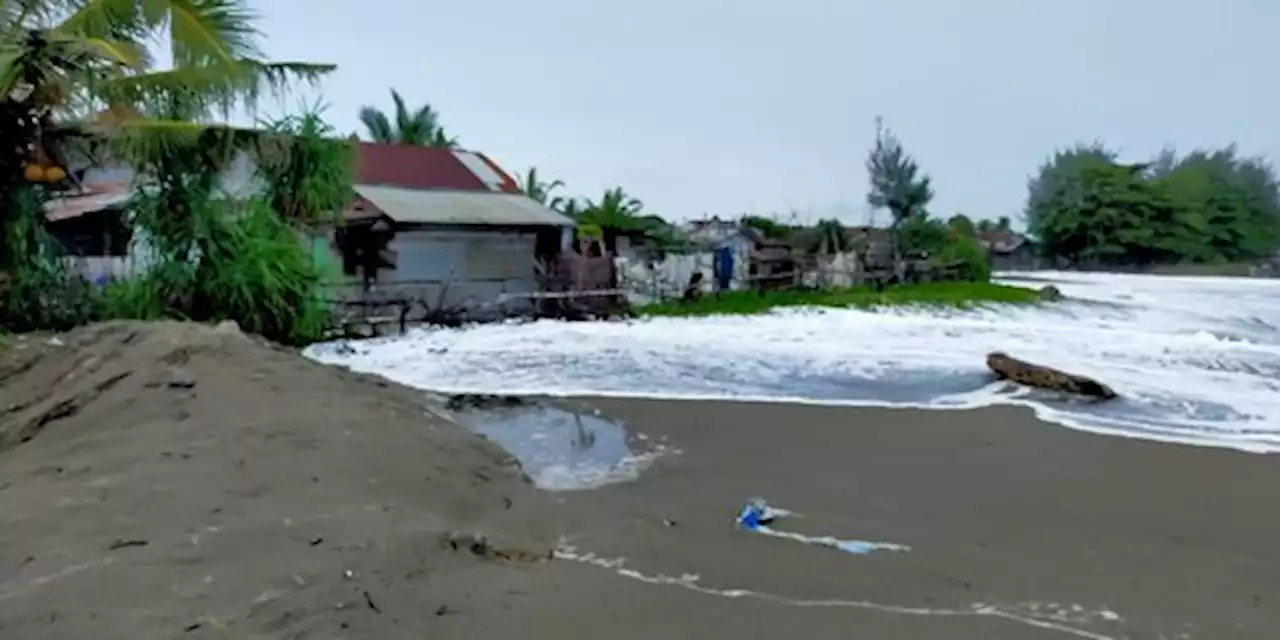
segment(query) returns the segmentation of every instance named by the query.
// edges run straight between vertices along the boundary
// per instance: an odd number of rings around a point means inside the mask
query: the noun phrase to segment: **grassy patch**
[[[939,306],[951,308],[970,308],[986,304],[1026,304],[1041,301],[1039,291],[1027,288],[983,282],[944,282],[890,287],[879,293],[868,287],[861,287],[815,291],[784,291],[763,293],[738,291],[706,296],[694,302],[666,301],[638,307],[635,311],[642,316],[673,316],[742,315],[761,313],[778,307],[807,306],[866,308],[904,306]]]

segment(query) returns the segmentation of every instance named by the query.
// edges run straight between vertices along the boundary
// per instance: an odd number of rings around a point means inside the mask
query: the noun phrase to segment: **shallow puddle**
[[[451,417],[464,426],[496,442],[520,462],[523,470],[540,489],[556,491],[589,489],[637,478],[659,452],[654,446],[638,453],[632,451],[627,431],[618,423],[589,411],[580,412],[530,401],[524,402],[513,399],[493,399],[478,406],[461,406],[454,402],[450,403]]]

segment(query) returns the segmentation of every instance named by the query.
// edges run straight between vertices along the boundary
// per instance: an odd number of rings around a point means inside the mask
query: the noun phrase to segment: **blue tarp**
[[[723,246],[716,249],[714,255],[713,270],[718,291],[723,291],[729,290],[731,283],[734,267],[734,258],[731,247],[727,246]]]
[[[775,530],[768,525],[777,520],[798,515],[789,511],[772,507],[763,500],[758,498],[750,501],[740,512],[735,523],[743,529],[770,536],[787,539],[813,545],[830,547],[849,553],[861,555],[876,551],[909,551],[911,547],[892,543],[837,539],[829,536],[811,536]]]

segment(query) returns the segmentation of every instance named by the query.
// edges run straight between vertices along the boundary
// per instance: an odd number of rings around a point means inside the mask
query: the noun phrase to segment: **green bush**
[[[988,282],[991,277],[991,270],[989,258],[987,251],[975,238],[958,234],[956,234],[949,238],[946,244],[937,254],[937,258],[943,262],[950,262],[955,261],[964,262],[968,267],[971,279],[978,282]]]
[[[992,304],[1033,304],[1041,301],[1040,293],[1034,289],[984,282],[934,282],[930,283],[897,285],[878,290],[868,286],[823,290],[795,290],[766,292],[734,291],[705,296],[694,301],[668,300],[641,306],[634,310],[641,316],[677,316],[746,315],[765,312],[776,308],[802,306],[872,309],[890,307],[933,307],[965,309]]]
[[[330,315],[323,294],[324,272],[296,231],[262,200],[253,200],[242,215],[224,215],[203,226],[190,260],[172,259],[158,263],[137,277],[111,284],[106,290],[104,308],[111,317],[145,320],[171,318],[211,322],[229,320],[237,322],[242,329],[284,344],[301,345],[322,339]]]
[[[68,268],[61,258],[60,248],[42,225],[44,196],[33,188],[14,188],[0,200],[0,205],[7,204],[7,209],[0,218],[2,244],[0,256],[0,329],[16,332],[40,330],[65,330],[101,317],[100,300],[91,286]]]
[[[922,216],[905,219],[898,229],[900,241],[905,252],[923,251],[940,262],[963,262],[968,266],[972,279],[979,282],[990,281],[991,272],[989,259],[986,251],[973,236],[954,229],[945,222]]]
[[[295,230],[263,202],[254,202],[244,216],[215,227],[215,232],[201,246],[202,255],[196,273],[198,281],[192,300],[192,308],[197,320],[235,320],[243,329],[285,344],[306,344],[320,339],[328,324],[329,312],[322,290],[324,275],[308,247],[304,246]]]

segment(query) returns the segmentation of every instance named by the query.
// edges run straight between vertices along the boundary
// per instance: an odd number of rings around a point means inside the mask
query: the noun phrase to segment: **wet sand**
[[[232,330],[174,323],[111,323],[52,339],[20,338],[0,355],[0,638],[22,640],[191,638],[195,639],[680,639],[776,637],[903,640],[1176,639],[1275,639],[1280,626],[1280,513],[1275,509],[1280,459],[1088,435],[1037,422],[1027,411],[921,412],[702,402],[581,400],[626,424],[639,448],[642,433],[682,452],[659,458],[640,480],[591,491],[548,493],[530,487],[502,451],[452,422],[420,392],[313,363]],[[806,515],[786,525],[799,532],[909,544],[911,552],[856,556],[734,529],[732,519],[745,500],[755,495]],[[440,539],[456,531],[484,533],[497,545],[481,553]],[[626,558],[626,571],[580,554]],[[579,553],[549,560],[554,545]]]
[[[630,430],[663,440],[683,453],[660,458],[640,481],[560,495],[561,530],[580,551],[626,559],[626,567],[651,577],[696,574],[701,591],[677,584],[647,584],[598,566],[557,561],[546,571],[513,576],[499,605],[445,621],[449,637],[688,638],[789,634],[806,638],[965,639],[1084,638],[1185,639],[1275,638],[1280,632],[1280,513],[1275,507],[1280,478],[1280,458],[1092,435],[1038,422],[1028,410],[1003,409],[951,412],[825,408],[781,405],[593,399],[580,402],[626,422]],[[806,515],[783,526],[804,533],[908,544],[913,551],[859,556],[736,530],[730,524],[738,508],[753,495]]]

